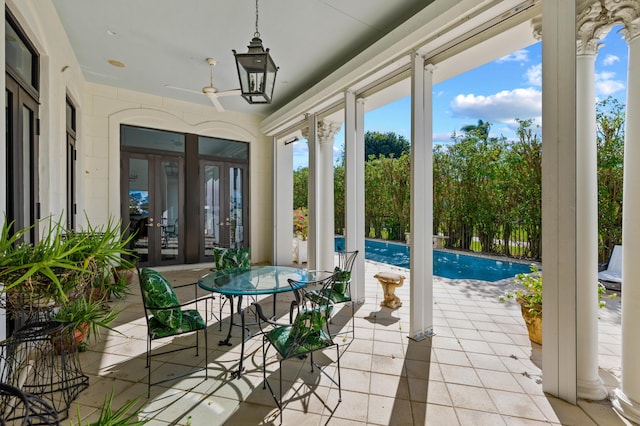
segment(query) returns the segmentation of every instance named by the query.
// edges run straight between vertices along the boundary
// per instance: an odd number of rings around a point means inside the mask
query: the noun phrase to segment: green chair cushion
[[[336,267],[334,271],[337,275],[336,276],[336,281],[333,286],[333,291],[339,293],[344,294],[347,286],[351,279],[351,272],[347,270],[341,270],[340,268]]]
[[[351,279],[351,272],[347,270],[343,270],[338,267],[334,268],[334,273],[336,273],[336,280],[333,286],[333,293],[338,293],[336,294],[344,295],[349,284]]]
[[[342,292],[344,293],[339,293],[335,291],[333,291],[330,296],[330,300],[334,303],[343,303],[350,302],[351,298],[349,294]]]
[[[228,248],[214,247],[213,252],[215,267],[216,270],[221,270],[237,268],[246,268],[250,267],[250,248]]]
[[[146,306],[156,308],[162,308],[179,305],[180,302],[171,285],[162,274],[152,269],[144,268],[141,272],[141,278],[143,296]],[[181,309],[178,307],[170,309],[150,309],[155,319],[161,324],[171,329],[177,329],[183,322],[183,314]]]
[[[340,283],[336,282],[333,287],[333,289],[330,294],[329,300],[333,303],[345,303],[351,301],[351,297],[346,291],[348,283],[344,282]],[[320,304],[321,298],[329,291],[316,290],[312,290],[306,293],[306,297],[315,302]]]
[[[197,310],[183,310],[180,324],[176,328],[169,327],[159,321],[156,317],[152,317],[149,322],[149,334],[152,340],[193,331],[205,329],[207,325]]]
[[[324,307],[318,307],[313,310],[301,311],[295,318],[293,325],[284,327],[279,327],[271,330],[266,333],[266,337],[281,355],[286,358],[303,354],[333,345],[333,341],[326,331],[327,318],[331,315],[332,305],[327,305],[326,312]]]

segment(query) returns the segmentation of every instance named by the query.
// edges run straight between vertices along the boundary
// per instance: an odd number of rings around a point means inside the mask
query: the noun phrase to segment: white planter
[[[307,262],[307,251],[308,241],[299,239],[300,238],[295,238],[294,240],[293,261],[299,264]]]

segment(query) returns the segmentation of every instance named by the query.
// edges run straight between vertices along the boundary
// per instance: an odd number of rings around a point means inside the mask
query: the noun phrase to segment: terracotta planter
[[[72,353],[77,351],[79,347],[85,340],[88,330],[88,324],[84,323],[78,328],[64,330],[60,333],[53,334],[51,337],[51,341],[55,349],[57,354],[61,354],[63,349],[67,353]]]
[[[527,308],[523,305],[521,305],[521,312],[526,324],[529,336],[529,340],[537,344],[542,345],[542,315],[532,315]]]
[[[88,301],[93,302],[103,302],[107,301],[108,297],[108,293],[106,288],[98,287],[89,287],[86,291],[86,297]]]
[[[135,268],[132,268],[128,269],[116,269],[115,274],[116,274],[118,279],[120,279],[124,278],[127,284],[127,285],[131,285],[133,283],[133,279],[135,274]]]

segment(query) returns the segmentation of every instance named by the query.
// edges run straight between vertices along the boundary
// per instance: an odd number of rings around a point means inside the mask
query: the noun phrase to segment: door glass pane
[[[75,221],[76,175],[75,169],[76,153],[75,148],[76,144],[75,137],[75,109],[68,98],[66,104],[66,121],[67,143],[66,170],[66,191],[67,201],[66,205],[67,229],[75,229]]]
[[[221,159],[244,160],[249,160],[249,144],[244,142],[240,142],[202,136],[198,138],[198,144],[199,154]]]
[[[220,169],[218,166],[206,165],[204,167],[204,239],[205,250],[204,248],[205,257],[209,258],[213,258],[213,249],[214,245],[220,245]]]
[[[26,44],[21,35],[17,33],[12,24],[5,19],[5,56],[6,64],[12,68],[22,79],[25,82],[38,89],[37,80],[35,77],[34,69],[37,64],[37,57],[30,47]]]
[[[147,150],[160,151],[165,151],[179,153],[184,153],[185,149],[185,135],[183,134],[166,131],[123,125],[121,128],[121,146],[140,148]]]
[[[149,258],[148,247],[149,249],[149,234],[148,236],[149,224],[149,167],[148,160],[132,158],[129,161],[129,207],[130,227],[131,231],[136,233],[133,240],[134,247],[138,254],[140,262],[148,262]]]
[[[232,247],[244,247],[244,235],[243,212],[244,207],[243,202],[243,168],[229,168],[230,186],[230,202],[229,206],[230,220],[230,242]]]
[[[14,145],[12,120],[14,112],[12,108],[13,98],[13,93],[6,89],[5,96],[5,107],[6,105],[5,117],[6,129],[5,127],[6,155],[6,161],[5,165],[6,175],[6,198],[8,207],[6,220],[10,223],[15,221],[14,209],[10,207],[15,201],[14,186],[14,181],[15,171],[13,159]]]
[[[66,204],[67,229],[71,230],[75,229],[75,150],[75,141],[71,135],[67,135],[66,171],[66,193],[67,197]]]
[[[35,222],[34,207],[32,204],[32,198],[35,194],[32,182],[35,170],[33,166],[34,162],[32,151],[33,147],[34,123],[34,118],[33,111],[23,105],[22,122],[22,169],[23,179],[22,192],[25,196],[24,201],[23,220],[22,224],[29,225]],[[35,237],[34,230],[25,236],[25,243],[34,242]]]
[[[160,193],[158,194],[160,205],[161,215],[160,219],[161,223],[160,231],[161,251],[161,261],[177,259],[179,252],[179,185],[179,164],[175,161],[161,161],[159,177],[160,181]]]

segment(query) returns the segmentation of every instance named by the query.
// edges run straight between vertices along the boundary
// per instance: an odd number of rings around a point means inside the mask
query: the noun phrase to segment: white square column
[[[365,231],[364,227],[365,219],[365,195],[364,176],[365,160],[364,137],[364,100],[356,98],[354,92],[347,92],[345,96],[345,231],[345,251],[351,251],[358,250],[359,252],[352,270],[352,300],[360,304],[365,302]]]
[[[616,410],[633,422],[640,423],[640,364],[637,360],[640,356],[640,339],[638,339],[638,323],[640,319],[640,272],[636,266],[640,249],[640,227],[638,226],[640,214],[640,169],[635,167],[636,160],[640,159],[640,100],[638,94],[640,90],[640,7],[630,8],[624,3],[609,1],[608,5],[613,8],[614,16],[619,18],[624,24],[623,34],[628,44],[628,74],[624,151],[623,204],[623,228],[622,243],[624,248],[622,263],[622,327],[621,332],[622,344],[621,363],[622,371],[620,387],[614,393],[613,404]]]
[[[411,87],[412,123],[411,152],[411,230],[410,287],[410,324],[409,337],[416,340],[421,340],[433,334],[433,219],[433,170],[432,153],[433,149],[432,136],[432,79],[435,66],[429,65],[425,68],[424,59],[420,54],[414,53],[411,62]]]
[[[273,142],[274,158],[273,163],[274,177],[273,190],[274,198],[273,215],[274,221],[272,255],[272,263],[275,265],[288,265],[292,263],[293,238],[292,230],[293,226],[292,212],[293,210],[293,149],[291,144],[286,144],[284,139],[273,138]]]
[[[576,253],[577,249],[576,236],[576,61],[576,0],[544,0],[542,10],[542,114],[543,128],[542,183],[542,251],[544,255],[542,267],[544,280],[543,327],[543,390],[573,404],[577,403],[577,358]]]
[[[319,188],[320,182],[320,174],[319,161],[320,153],[318,139],[318,121],[315,115],[308,116],[308,133],[307,138],[308,144],[309,164],[308,187],[308,218],[309,222],[308,249],[308,268],[311,270],[317,269],[318,261],[317,257],[320,234],[319,217],[320,199],[320,192]]]

